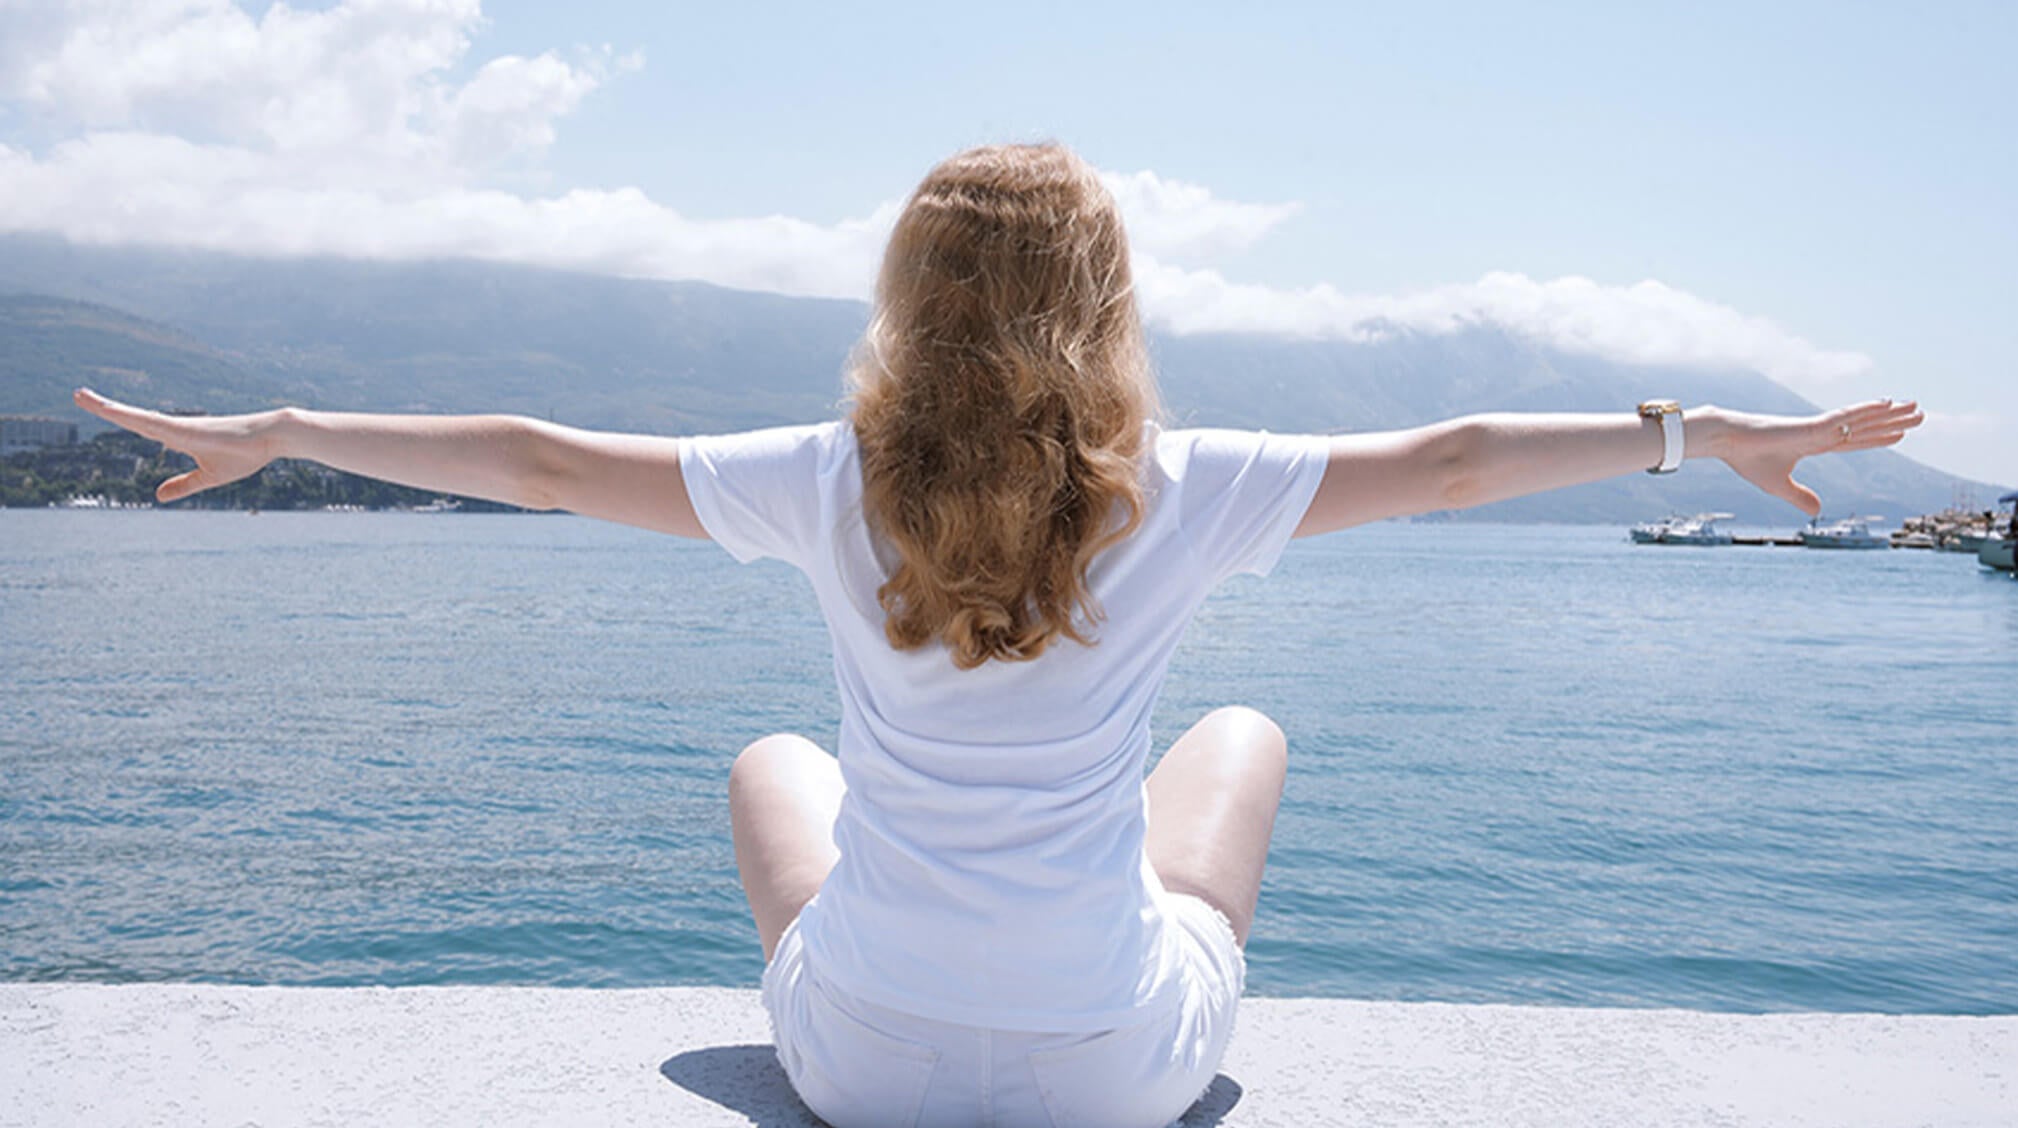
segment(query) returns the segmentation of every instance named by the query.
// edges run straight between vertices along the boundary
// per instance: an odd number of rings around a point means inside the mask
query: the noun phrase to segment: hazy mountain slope
[[[144,320],[111,308],[38,295],[0,294],[0,414],[82,415],[69,405],[68,389],[87,384],[140,400],[175,406],[257,406],[270,400],[270,378],[233,356],[166,325]]]
[[[0,410],[69,414],[68,389],[81,381],[147,402],[230,410],[281,402],[345,409],[519,412],[586,426],[669,433],[716,431],[833,417],[841,397],[844,362],[867,317],[863,304],[731,291],[699,283],[635,281],[467,262],[414,264],[250,259],[206,253],[80,247],[44,238],[0,237],[0,293],[25,290],[117,307],[163,325],[127,318],[111,342],[103,335],[118,315],[102,308],[75,307],[63,342],[49,340],[50,326],[0,324]],[[1155,336],[1151,342],[1171,415],[1176,423],[1326,431],[1407,426],[1474,410],[1617,410],[1654,395],[1767,411],[1808,411],[1813,405],[1756,373],[1623,365],[1549,349],[1491,326],[1442,335],[1395,333],[1367,342],[1295,340],[1249,335]],[[1640,476],[1473,511],[1485,518],[1630,521],[1674,510],[1731,510],[1747,521],[1794,524],[1793,509],[1760,496],[1720,467],[1694,463],[1673,477]],[[1895,518],[1942,507],[1966,484],[1887,451],[1812,462],[1803,470],[1833,511],[1879,512]],[[162,350],[154,363],[130,351],[149,343]],[[54,354],[68,359],[47,365],[24,359]]]
[[[109,304],[180,327],[267,373],[280,397],[306,405],[351,409],[520,412],[582,425],[649,431],[690,432],[832,417],[839,399],[841,363],[867,317],[862,304],[740,292],[698,283],[656,283],[466,262],[405,264],[320,260],[264,260],[205,253],[119,248],[83,248],[48,239],[0,238],[0,292],[23,290]]]

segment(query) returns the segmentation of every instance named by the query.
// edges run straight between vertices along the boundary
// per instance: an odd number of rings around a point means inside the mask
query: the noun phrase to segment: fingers
[[[1837,453],[1875,449],[1895,445],[1911,430],[1925,421],[1916,402],[1881,399],[1853,405],[1824,414],[1815,420],[1811,433],[1815,453]],[[1788,476],[1771,484],[1767,491],[1793,504],[1812,518],[1820,515],[1821,501],[1812,490]]]
[[[1825,414],[1815,421],[1815,442],[1819,450],[1837,452],[1863,450],[1895,444],[1909,431],[1923,424],[1925,417],[1914,401],[1879,400],[1856,405]]]
[[[236,421],[230,417],[183,418],[132,407],[80,387],[72,395],[78,406],[117,425],[192,457],[197,462],[194,469],[163,481],[156,489],[157,501],[171,502],[236,481],[261,468],[268,459],[244,448],[249,445]]]
[[[1894,428],[1910,429],[1924,419],[1915,401],[1879,400],[1853,406],[1832,414],[1832,422],[1848,423],[1854,428]]]
[[[1863,405],[1853,411],[1849,421],[1853,427],[1906,430],[1919,425],[1925,418],[1914,401],[1897,402],[1880,401],[1875,405]]]
[[[1906,433],[1903,429],[1886,432],[1853,432],[1852,436],[1836,449],[1849,452],[1893,446],[1902,441]]]
[[[163,441],[161,424],[166,420],[160,415],[105,398],[87,388],[79,387],[73,394],[73,400],[79,407],[123,428],[159,441]]]
[[[1794,505],[1812,518],[1818,516],[1821,510],[1821,503],[1819,497],[1814,491],[1788,476],[1779,483],[1770,492]]]
[[[131,413],[136,410],[102,396],[87,387],[78,387],[73,393],[73,401],[80,407],[92,413],[112,420],[117,416]]]
[[[73,401],[80,407],[125,429],[165,444],[169,441],[164,425],[168,420],[156,413],[136,408],[102,396],[88,388],[80,387],[73,392]],[[169,502],[181,499],[215,484],[200,465],[197,469],[166,480],[156,488],[157,501]]]
[[[180,500],[215,485],[205,470],[200,466],[196,469],[166,480],[157,487],[157,500],[164,503]]]

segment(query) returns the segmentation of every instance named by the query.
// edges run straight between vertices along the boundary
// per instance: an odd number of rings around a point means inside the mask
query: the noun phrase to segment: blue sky
[[[1143,260],[1145,308],[1169,327],[1336,333],[1400,309],[1425,326],[1484,315],[1619,358],[1753,364],[1819,402],[1881,394],[1918,395],[1934,415],[1907,453],[1973,477],[2018,482],[2018,322],[2009,279],[2018,256],[2018,84],[2007,52],[2018,39],[2018,4],[1557,4],[956,6],[696,5],[399,0],[231,9],[225,0],[187,0],[106,14],[53,6],[0,20],[0,225],[110,241],[177,241],[274,253],[465,254],[808,293],[863,293],[892,209],[932,162],[970,143],[1056,137],[1114,177]]]

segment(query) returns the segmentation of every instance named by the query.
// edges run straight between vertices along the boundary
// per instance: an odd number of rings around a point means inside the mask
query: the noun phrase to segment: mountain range
[[[397,263],[328,259],[258,259],[204,252],[84,246],[41,236],[0,236],[0,411],[75,419],[87,433],[103,426],[70,405],[70,389],[85,383],[112,397],[166,409],[236,412],[287,403],[335,410],[520,413],[586,427],[669,434],[714,432],[831,418],[842,410],[844,361],[868,318],[865,303],[729,290],[697,282],[643,281],[470,261]],[[1250,334],[1150,335],[1171,424],[1252,427],[1283,431],[1348,431],[1405,427],[1473,411],[1620,410],[1651,397],[1769,412],[1812,413],[1814,405],[1756,372],[1624,364],[1549,347],[1490,324],[1449,332],[1376,331],[1363,341],[1293,339]],[[1759,494],[1718,463],[1694,462],[1673,476],[1637,475],[1467,511],[1480,519],[1632,522],[1674,511],[1727,511],[1744,523],[1790,526],[1803,520],[1790,506]],[[1800,472],[1832,513],[1879,513],[1896,519],[1998,494],[1995,486],[1961,480],[1886,450],[1812,460]]]

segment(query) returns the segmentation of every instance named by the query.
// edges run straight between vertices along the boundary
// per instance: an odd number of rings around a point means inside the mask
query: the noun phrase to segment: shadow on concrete
[[[800,1102],[769,1043],[705,1047],[680,1053],[662,1063],[659,1072],[670,1081],[704,1099],[745,1115],[756,1128],[821,1128],[822,1123]]]
[[[771,1044],[742,1044],[701,1048],[680,1053],[662,1063],[659,1072],[671,1082],[704,1099],[748,1117],[757,1128],[820,1128],[823,1124],[804,1105],[793,1090]],[[1216,1128],[1245,1095],[1242,1085],[1220,1072],[1194,1104],[1177,1123],[1178,1128]]]

